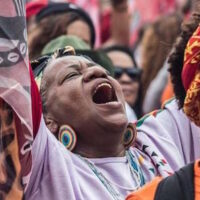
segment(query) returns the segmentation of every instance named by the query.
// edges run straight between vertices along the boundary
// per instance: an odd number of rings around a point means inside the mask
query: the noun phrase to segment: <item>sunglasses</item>
[[[123,73],[127,74],[133,81],[139,81],[140,79],[142,70],[137,68],[129,68],[115,67],[114,72],[114,76],[117,80],[118,79],[123,75],[121,74],[125,74]]]

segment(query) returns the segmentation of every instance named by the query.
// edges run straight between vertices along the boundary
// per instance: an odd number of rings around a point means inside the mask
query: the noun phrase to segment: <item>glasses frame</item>
[[[133,81],[140,81],[142,72],[142,70],[138,68],[134,67],[126,67],[126,68],[118,66],[115,66],[114,73],[115,80],[116,79],[120,79],[120,78],[124,73],[128,75]]]

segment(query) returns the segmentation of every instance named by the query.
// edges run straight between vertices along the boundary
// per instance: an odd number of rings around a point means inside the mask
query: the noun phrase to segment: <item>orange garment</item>
[[[127,200],[154,200],[156,195],[157,189],[160,183],[160,182],[164,179],[160,177],[156,177],[153,181],[147,184],[142,188],[135,192],[129,195],[126,199]],[[195,199],[193,200],[200,200],[200,160],[198,161],[196,161],[194,165],[194,195]],[[188,191],[191,192],[193,191]],[[179,200],[181,199],[176,199]]]
[[[163,103],[165,102],[173,97],[174,95],[173,87],[171,82],[170,78],[168,78],[168,82],[166,86],[163,91],[161,99],[161,105],[165,104]]]
[[[129,195],[126,199],[127,200],[154,200],[155,194],[156,194],[156,190],[158,185],[162,179],[162,177],[156,177],[152,182],[148,183],[142,188],[135,192]]]
[[[19,158],[19,154],[17,136],[16,122],[15,119],[14,114],[11,108],[5,101],[0,98],[0,121],[1,125],[0,136],[0,199],[7,200],[22,200],[23,198],[23,189],[20,183],[21,183],[21,167]]]
[[[194,168],[194,185],[195,189],[194,187],[195,195],[195,200],[200,200],[200,161],[199,161],[195,163]]]

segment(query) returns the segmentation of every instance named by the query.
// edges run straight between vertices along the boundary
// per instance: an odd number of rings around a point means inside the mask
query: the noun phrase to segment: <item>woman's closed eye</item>
[[[65,81],[71,80],[71,79],[75,78],[81,74],[78,72],[71,72],[69,73],[65,76],[64,77],[61,82],[61,84]]]

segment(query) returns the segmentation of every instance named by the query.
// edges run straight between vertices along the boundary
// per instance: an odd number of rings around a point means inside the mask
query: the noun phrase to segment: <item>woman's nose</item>
[[[87,68],[87,70],[84,74],[83,76],[83,80],[86,82],[88,82],[96,78],[107,78],[107,74],[104,68],[96,66],[94,67]]]
[[[117,80],[121,83],[131,83],[132,81],[132,79],[125,73],[121,74],[123,75]]]

